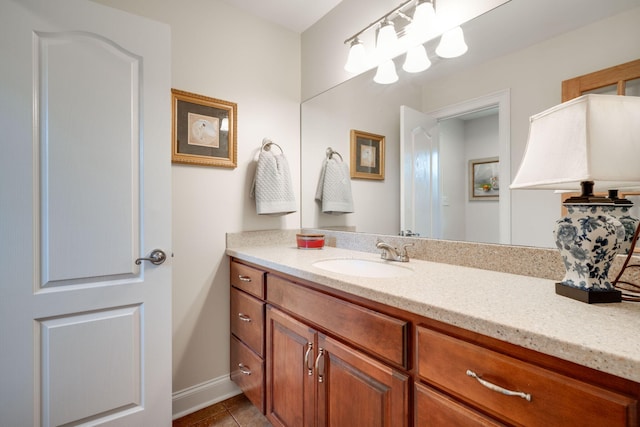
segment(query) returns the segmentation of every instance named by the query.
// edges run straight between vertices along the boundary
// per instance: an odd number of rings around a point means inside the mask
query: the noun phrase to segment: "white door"
[[[169,426],[171,422],[171,377],[170,88],[170,33],[167,26],[83,0],[0,0],[0,357],[0,423],[1,427],[81,425],[138,426]],[[162,249],[170,258],[159,266],[144,261],[139,267],[134,261],[155,249]]]
[[[400,107],[401,148],[401,234],[433,238],[440,238],[439,170],[437,120],[423,113],[406,106]]]

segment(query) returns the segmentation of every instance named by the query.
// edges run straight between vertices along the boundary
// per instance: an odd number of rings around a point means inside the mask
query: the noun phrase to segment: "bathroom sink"
[[[354,276],[376,278],[384,278],[410,276],[414,271],[409,267],[386,261],[382,261],[346,258],[344,259],[328,259],[315,262],[313,266],[327,271]]]

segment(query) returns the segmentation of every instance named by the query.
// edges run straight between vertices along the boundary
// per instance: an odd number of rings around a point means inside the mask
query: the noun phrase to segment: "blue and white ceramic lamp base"
[[[559,250],[566,269],[566,274],[562,281],[556,285],[556,293],[584,302],[593,303],[621,302],[621,292],[615,288],[609,279],[610,268],[617,254],[627,254],[630,250],[635,230],[640,220],[629,215],[629,206],[586,204],[565,204],[569,215],[557,221],[555,231],[556,244]]]

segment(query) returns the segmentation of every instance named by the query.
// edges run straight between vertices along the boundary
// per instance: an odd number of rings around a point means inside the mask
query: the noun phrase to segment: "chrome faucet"
[[[409,257],[406,248],[413,245],[412,243],[403,245],[400,250],[380,240],[376,244],[377,249],[382,249],[381,258],[386,260],[402,262],[409,262]]]

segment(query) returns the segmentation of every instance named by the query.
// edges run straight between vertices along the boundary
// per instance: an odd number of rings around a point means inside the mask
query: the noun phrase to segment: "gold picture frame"
[[[469,160],[469,200],[490,200],[495,201],[499,200],[499,157],[486,158]]]
[[[172,163],[231,168],[237,167],[237,103],[212,98],[175,89],[171,89],[172,97]]]
[[[350,153],[350,174],[351,178],[356,178],[378,180],[384,180],[385,170],[385,136],[352,129],[350,133],[351,148]]]

